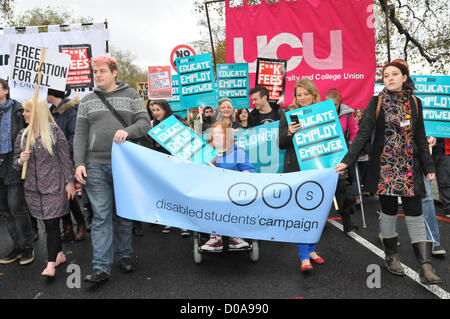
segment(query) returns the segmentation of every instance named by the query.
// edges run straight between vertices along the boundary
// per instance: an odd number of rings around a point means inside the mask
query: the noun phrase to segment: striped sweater
[[[106,92],[96,87],[94,91],[105,94],[106,98],[128,125],[125,129],[107,107],[98,97],[95,93],[91,93],[85,96],[81,101],[78,111],[76,128],[73,146],[74,154],[75,167],[84,166],[88,163],[111,164],[111,151],[113,138],[117,130],[124,130],[129,134],[128,139],[134,139],[144,136],[150,130],[151,126],[150,119],[142,100],[137,91],[126,84],[122,82],[117,82],[118,87],[113,92]]]

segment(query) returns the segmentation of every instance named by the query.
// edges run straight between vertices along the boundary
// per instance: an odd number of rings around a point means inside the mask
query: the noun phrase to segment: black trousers
[[[47,220],[43,220],[46,228],[47,236],[47,246],[48,258],[48,262],[56,262],[56,258],[58,253],[62,250],[60,234],[60,217],[52,219]]]
[[[16,249],[31,248],[33,245],[33,236],[31,223],[24,195],[23,183],[18,183],[10,185],[5,185],[3,179],[0,179],[0,211],[5,212],[7,221],[7,229]]]
[[[339,176],[338,182],[335,194],[336,199],[339,210],[336,212],[342,215],[349,215],[353,214],[355,210],[354,199],[351,186],[347,184],[347,178],[343,176]]]
[[[422,215],[422,195],[411,197],[401,197],[403,210],[406,216],[418,216]],[[398,196],[393,196],[379,195],[379,199],[382,211],[385,214],[393,216],[397,214],[398,208]]]

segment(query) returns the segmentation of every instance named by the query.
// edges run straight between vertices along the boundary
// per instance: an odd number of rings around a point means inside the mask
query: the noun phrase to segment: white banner
[[[104,28],[104,23],[94,23],[94,25],[87,30],[74,30],[66,32],[58,32],[56,27],[50,31],[52,32],[31,33],[17,34],[4,30],[3,34],[0,34],[0,78],[7,79],[9,75],[10,69],[9,65],[12,61],[10,57],[10,44],[22,43],[30,46],[43,47],[50,51],[59,51],[59,45],[90,44],[92,48],[92,56],[106,54],[106,43],[109,39],[109,30]],[[30,92],[23,95],[23,89],[19,92],[14,91],[10,82],[11,90],[10,94],[13,99],[21,101],[33,97],[34,90],[31,86]],[[80,98],[84,93],[80,92]],[[72,95],[77,95],[73,91]],[[12,32],[13,28],[8,29]]]

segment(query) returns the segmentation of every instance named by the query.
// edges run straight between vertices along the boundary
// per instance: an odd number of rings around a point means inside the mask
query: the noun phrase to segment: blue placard
[[[450,76],[440,76],[416,75],[412,77],[416,87],[415,95],[421,98],[423,107],[423,113],[426,135],[429,136],[450,138]]]
[[[177,75],[173,75],[171,76],[172,86],[172,98],[168,98],[167,100],[173,112],[178,112],[182,110],[182,107],[180,99],[179,90],[179,76]]]
[[[230,98],[235,109],[249,108],[249,98],[248,94],[249,90],[249,80],[248,63],[236,63],[234,64],[220,64],[216,66],[218,92],[219,98]]]
[[[256,126],[250,129],[241,129],[235,133],[235,142],[237,146],[245,150],[250,162],[252,163],[258,173],[283,173],[284,155],[285,151],[278,148],[279,120],[262,125]]]
[[[309,106],[300,108],[286,113],[287,123],[291,123],[290,114],[297,115],[302,126],[302,128],[294,134],[293,139],[294,146],[301,171],[302,170],[325,168],[333,167],[339,163],[348,151],[345,139],[336,109],[332,99]]]
[[[212,64],[211,54],[203,54],[188,57],[178,58],[176,60],[177,71],[179,76],[179,84],[180,98],[183,110],[197,107],[208,106],[215,106],[217,103],[217,90],[215,84],[215,79]]]
[[[168,118],[150,130],[148,134],[167,150],[174,156],[192,162],[206,164],[210,163],[218,154],[216,150],[207,144],[193,132],[179,121],[176,117],[172,115]]]

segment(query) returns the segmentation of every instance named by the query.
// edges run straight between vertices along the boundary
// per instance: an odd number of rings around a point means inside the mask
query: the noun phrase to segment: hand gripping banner
[[[119,145],[113,142],[112,155],[112,165],[117,213],[123,218],[165,225],[207,233],[216,233],[221,235],[272,241],[312,243],[318,242],[329,213],[337,182],[338,177],[333,168],[284,174],[260,174],[244,173],[188,162],[127,142]]]

